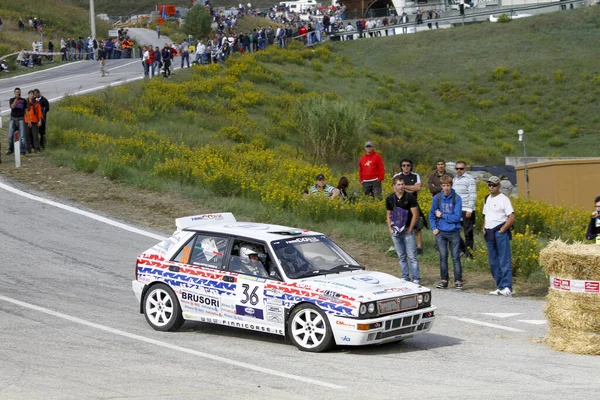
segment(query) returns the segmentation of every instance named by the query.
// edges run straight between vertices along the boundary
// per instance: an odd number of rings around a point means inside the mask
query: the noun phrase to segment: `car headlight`
[[[422,304],[423,302],[424,296],[421,294],[419,294],[418,297],[418,304]]]
[[[375,305],[374,303],[370,303],[368,306],[368,313],[370,313],[370,314],[375,312]]]
[[[363,315],[367,313],[367,306],[366,304],[362,304],[359,309],[360,314]]]
[[[426,292],[425,294],[424,292],[423,299],[425,303],[429,303],[431,300],[431,294],[430,292]]]

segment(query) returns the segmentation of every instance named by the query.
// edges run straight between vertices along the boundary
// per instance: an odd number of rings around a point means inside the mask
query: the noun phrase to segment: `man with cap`
[[[486,181],[491,195],[485,197],[483,212],[484,218],[484,234],[488,251],[488,257],[491,273],[496,283],[497,289],[489,293],[492,295],[500,295],[511,297],[513,293],[512,286],[512,270],[511,249],[510,245],[511,235],[510,229],[515,221],[515,214],[510,199],[505,195],[500,192],[500,178],[493,176]]]
[[[316,177],[316,184],[310,187],[309,192],[310,195],[320,195],[326,197],[334,198],[338,197],[339,190],[330,185],[326,184],[326,180],[324,174],[318,174]]]
[[[364,194],[374,197],[381,198],[382,189],[381,184],[385,175],[385,169],[382,157],[374,150],[373,144],[370,140],[365,143],[365,153],[359,161],[359,179],[363,187]]]

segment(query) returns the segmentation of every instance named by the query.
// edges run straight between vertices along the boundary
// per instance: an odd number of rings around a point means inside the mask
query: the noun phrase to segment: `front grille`
[[[386,321],[385,324],[385,330],[395,329],[412,325],[416,325],[419,321],[420,316],[418,313],[417,315],[409,316]]]
[[[412,327],[404,328],[390,331],[382,332],[378,333],[378,335],[377,339],[383,339],[394,336],[402,334],[408,334],[414,332],[415,328],[413,325]]]

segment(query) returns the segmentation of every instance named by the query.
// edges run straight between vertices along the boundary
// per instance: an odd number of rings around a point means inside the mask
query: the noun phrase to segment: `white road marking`
[[[481,313],[484,315],[493,316],[491,317],[506,318],[520,315],[523,313]]]
[[[23,197],[49,205],[71,212],[87,217],[106,224],[148,237],[161,241],[166,240],[167,238],[129,225],[115,221],[105,217],[86,211],[37,196],[27,193],[0,182],[0,188]]]
[[[66,320],[127,338],[147,343],[177,351],[223,363],[246,369],[293,380],[334,389],[346,389],[346,387],[296,375],[286,373],[234,360],[227,359],[227,358],[198,351],[161,341],[130,333],[75,317],[42,307],[0,295],[0,300],[8,302],[26,308],[37,311]]]
[[[465,318],[450,316],[448,317],[454,319],[464,322],[479,325],[488,327],[498,329],[514,332],[525,332],[522,330],[514,328],[498,325],[476,320]]]
[[[17,75],[9,78],[5,78],[2,80],[8,80],[21,77],[29,76],[40,73],[48,71],[55,69],[64,67],[77,64],[82,62],[85,60],[82,60],[78,61],[72,62],[65,64],[64,64],[49,68],[25,74]]]
[[[518,322],[522,322],[535,325],[542,325],[547,324],[547,321],[545,320],[517,320]]]

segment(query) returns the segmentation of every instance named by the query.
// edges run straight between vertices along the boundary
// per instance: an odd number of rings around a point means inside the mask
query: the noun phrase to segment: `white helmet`
[[[241,245],[239,250],[241,262],[248,264],[252,264],[253,260],[250,260],[249,256],[254,255],[260,258],[263,253],[259,251],[259,247],[248,243]]]

